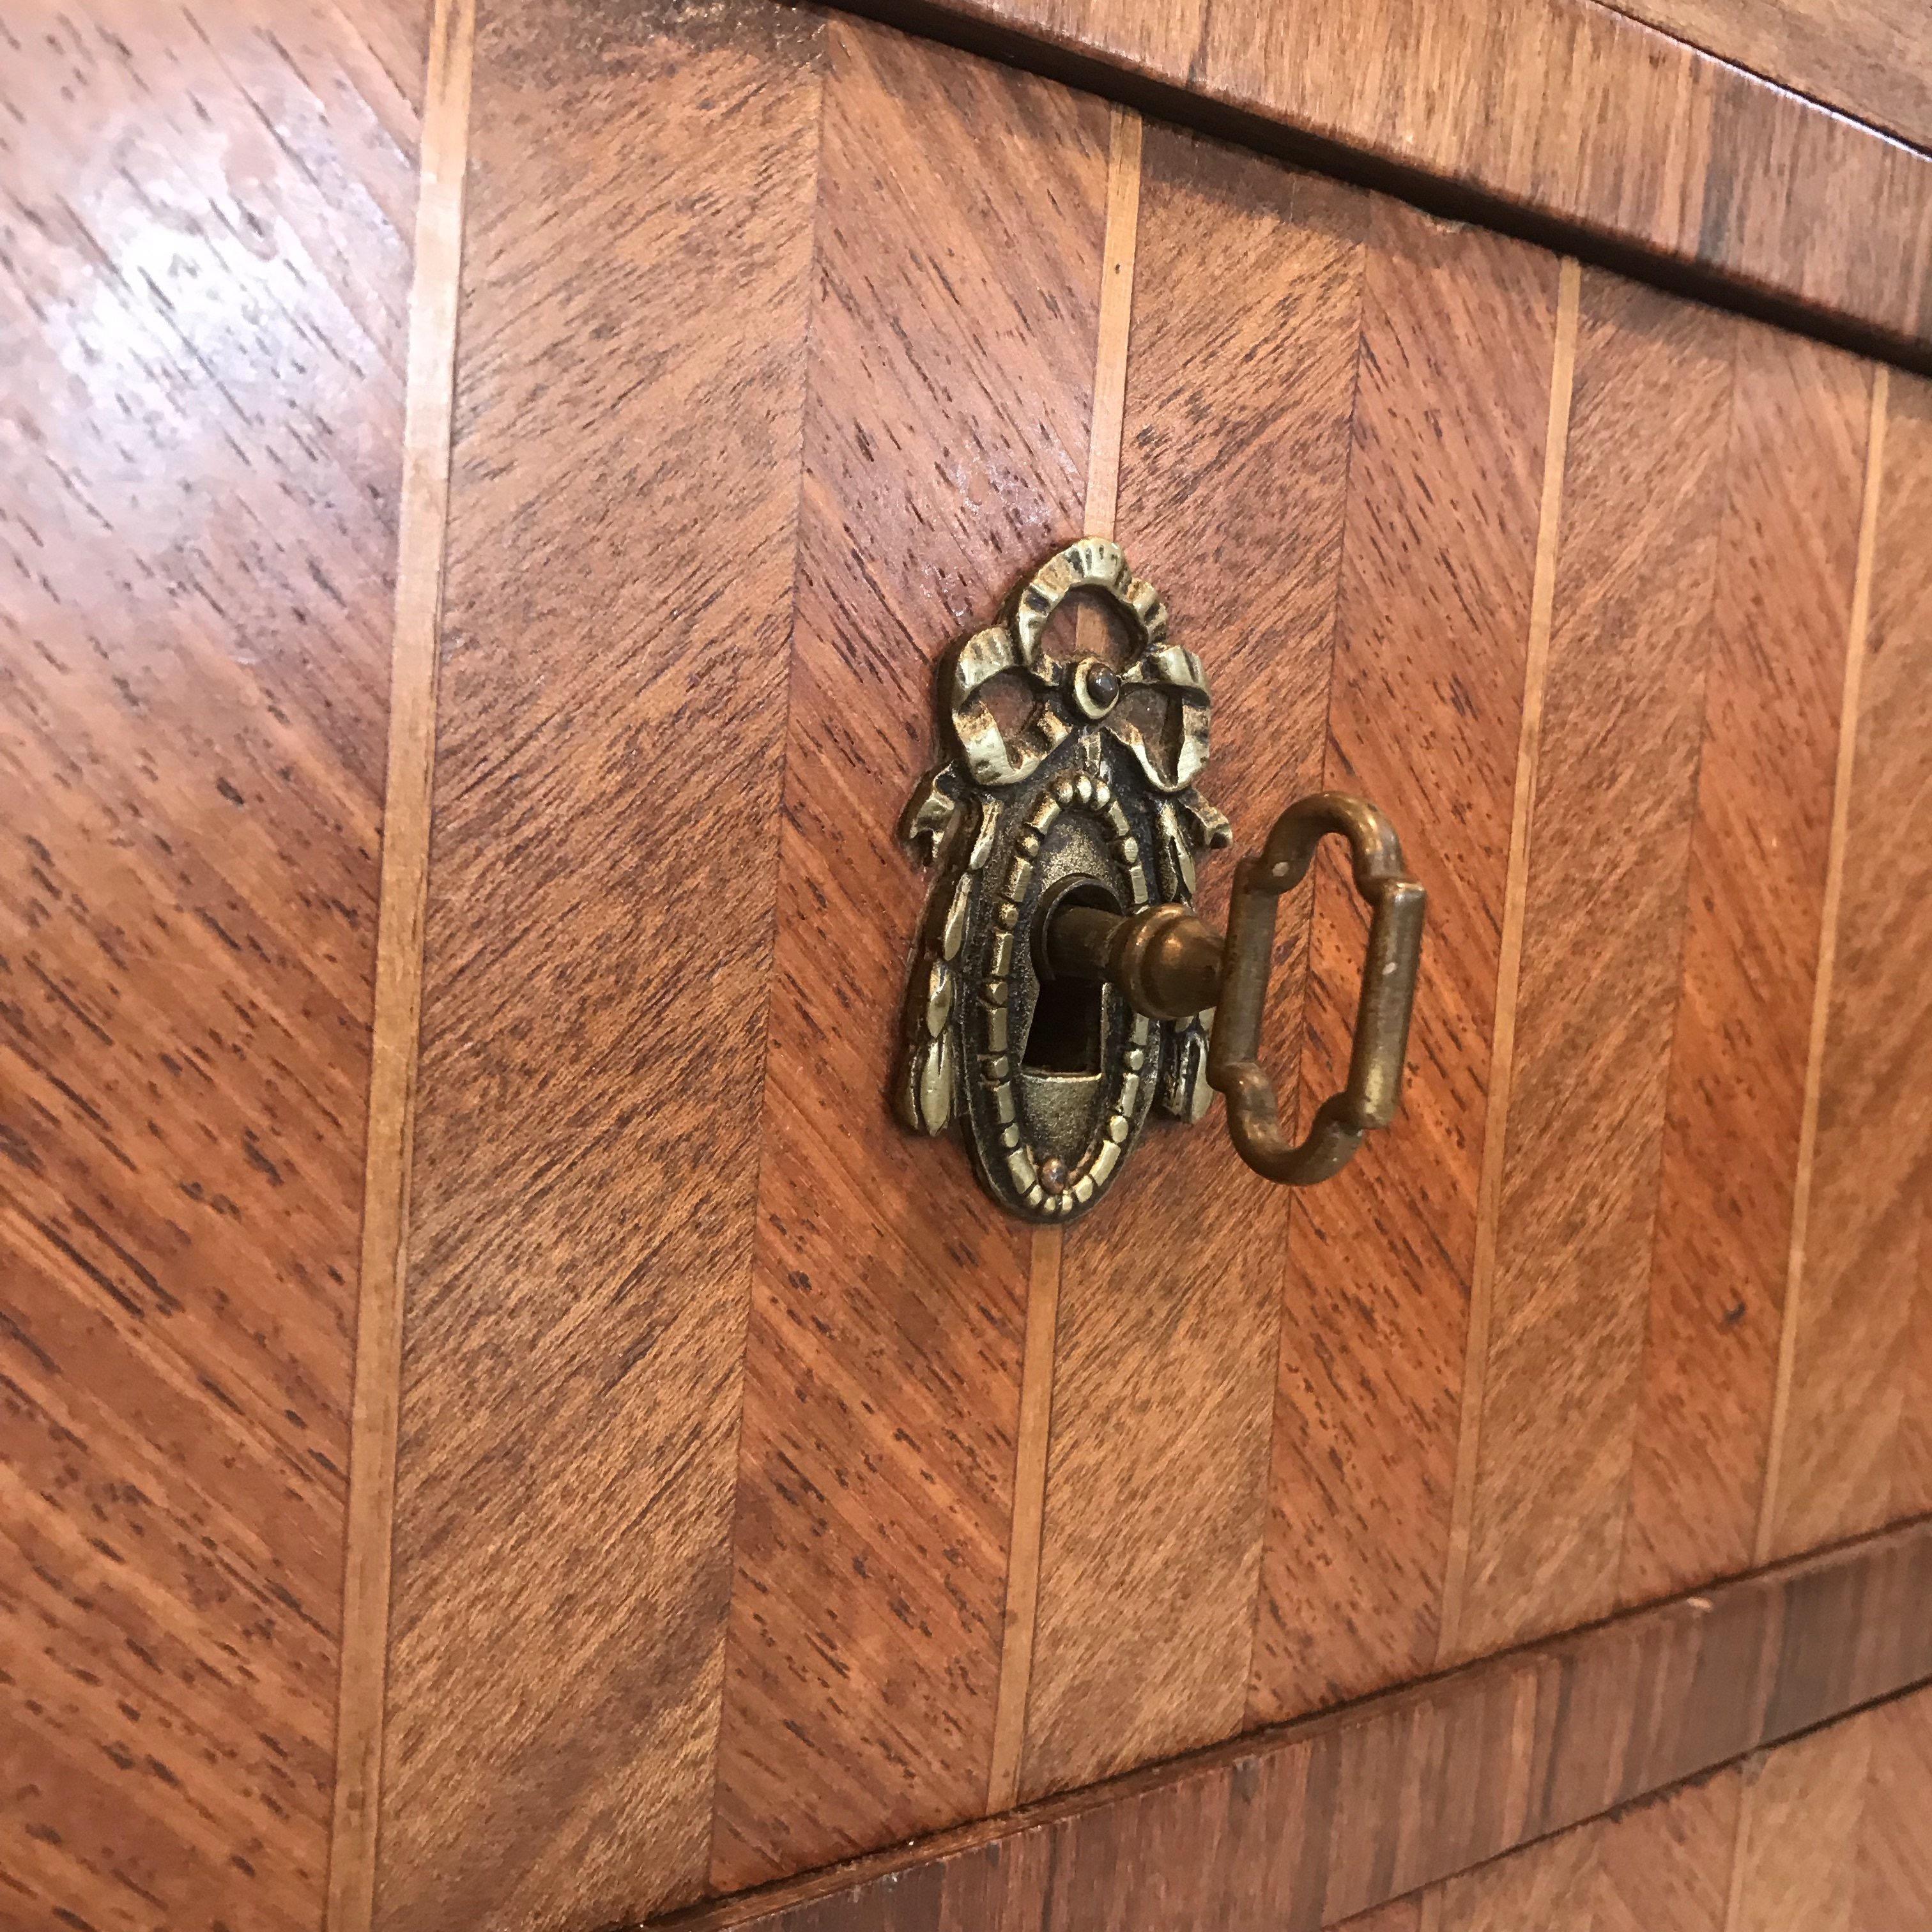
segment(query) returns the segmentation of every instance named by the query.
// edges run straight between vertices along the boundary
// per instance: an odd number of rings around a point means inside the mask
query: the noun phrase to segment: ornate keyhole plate
[[[1196,854],[1228,842],[1228,823],[1194,788],[1208,758],[1210,704],[1199,659],[1168,642],[1166,608],[1110,541],[1086,537],[1052,557],[1018,590],[1004,621],[966,638],[940,664],[939,705],[945,760],[921,783],[906,811],[902,836],[935,874],[910,970],[894,1090],[896,1110],[909,1129],[935,1136],[958,1124],[985,1187],[1004,1208],[1031,1221],[1066,1221],[1093,1204],[1118,1172],[1154,1103],[1189,1121],[1205,1110],[1206,1018],[1161,1022],[1133,1010],[1112,988],[1048,986],[1038,946],[1042,910],[1064,896],[1128,914],[1159,902],[1192,906]],[[1122,614],[1134,644],[1130,660],[1118,670],[1096,657],[1058,658],[1043,647],[1045,627],[1068,594],[1084,588],[1104,595]]]

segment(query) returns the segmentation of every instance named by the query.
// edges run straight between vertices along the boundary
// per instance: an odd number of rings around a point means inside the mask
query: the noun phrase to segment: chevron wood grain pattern
[[[1932,572],[1922,537],[1932,506],[1932,385],[1891,375],[1877,458],[1868,625],[1858,670],[1858,705],[1847,789],[1843,883],[1822,1070],[1806,1246],[1792,1320],[1790,1388],[1766,1540],[1772,1554],[1813,1546],[1927,1505],[1914,1499],[1932,1495],[1932,1430],[1922,1411],[1932,1368],[1932,1317],[1928,1317],[1927,1193],[1932,1186],[1932,1116],[1918,1072],[1932,1046],[1932,1001],[1916,922],[1928,886],[1922,854],[1932,825]]]
[[[1540,754],[1535,781],[1509,1110],[1469,1516],[1466,1592],[1448,1654],[1474,1654],[1601,1615],[1615,1603],[1632,1454],[1702,712],[1704,662],[1712,610],[1736,323],[1625,282],[1587,272],[1583,279]]]
[[[1253,1735],[755,1894],[715,1902],[666,1922],[694,1932],[753,1926],[772,1932],[938,1932],[940,1928],[1052,1926],[1060,1932],[1174,1932],[1209,1924],[1232,1932],[1311,1932],[1374,1912],[1553,1833],[1562,1833],[1860,1707],[1932,1681],[1932,1628],[1918,1610],[1932,1581],[1932,1522],[1923,1520],[1818,1556],[1634,1612],[1336,1710]],[[1720,1927],[1738,1778],[1732,1771],[1657,1808],[1608,1820],[1576,1861],[1588,1886],[1592,1932],[1676,1922],[1639,1916],[1653,1898],[1691,1926]],[[1880,1814],[1874,1842],[1893,1848],[1910,1804]],[[1910,1772],[1923,1739],[1889,1742],[1890,1762]],[[1447,1917],[1445,1887],[1422,1900],[1421,1926]],[[1894,1873],[1916,1870],[1917,1846],[1886,1852]],[[1543,1927],[1568,1922],[1527,1915],[1491,1922]]]
[[[688,1899],[705,1885],[727,1604],[740,1365],[751,1259],[804,380],[802,340],[819,108],[815,25],[762,8],[626,13],[560,0],[482,13],[476,58],[395,1513],[394,1592],[375,1923],[582,1927]]]
[[[1732,1932],[1783,1932],[1800,1925],[1808,1932],[1864,1932],[1856,1916],[1860,1833],[1871,1766],[1872,1730],[1869,1716],[1832,1725],[1774,1751],[1747,1768],[1748,1816],[1738,1850],[1737,1901]]]
[[[1869,1732],[1869,1760],[1860,1820],[1854,1921],[1861,1932],[1903,1932],[1904,1928],[1932,1923],[1932,1835],[1925,1827],[1932,1814],[1932,1693],[1922,1690],[1895,1700],[1852,1720]]]
[[[1032,1231],[1019,1420],[1004,1598],[999,1688],[986,1804],[989,1813],[1010,1808],[1018,1798],[1031,1682],[1065,1228],[1040,1226]],[[1116,107],[1110,112],[1105,248],[1083,525],[1088,535],[1112,538],[1114,532],[1142,182],[1142,122],[1132,111]],[[1092,598],[1081,597],[1074,615],[1073,651],[1103,657],[1120,648],[1114,618]]]
[[[1595,1876],[1588,1932],[1724,1932],[1741,1804],[1741,1774],[1733,1767],[1611,1815],[1594,1828]]]
[[[1932,1921],[1932,1851],[1924,1827],[1932,1809],[1932,1693],[1922,1689],[1882,1704],[1748,1762],[1744,1768],[1745,1812],[1736,1849],[1735,1915],[1729,1932],[1770,1932],[1799,1924],[1823,1932],[1904,1932]]]
[[[365,1932],[372,1916],[377,1850],[393,1548],[393,1516],[412,1134],[423,974],[423,940],[434,782],[436,673],[448,503],[474,17],[474,0],[436,0],[424,79],[412,269],[374,997],[343,1591],[341,1664],[336,1702],[334,1792],[323,1922],[328,1932]]]
[[[0,34],[0,1653],[1,1899],[9,1924],[130,1932],[159,1924],[313,1929],[320,1921],[330,1810],[358,1239],[418,120],[427,5],[238,3],[188,13],[104,2],[16,12]]]
[[[1282,8],[1243,0],[866,0],[866,11],[999,49],[1004,56],[1127,98],[1148,111],[1343,170],[1538,238],[1610,244],[1693,286],[1773,300],[1785,318],[1868,331],[1924,361],[1932,340],[1932,157],[1591,0],[1539,0],[1502,18],[1480,0],[1382,1],[1343,10]]]
[[[1562,1833],[1445,1882],[1424,1906],[1437,1932],[1724,1932],[1740,1800],[1741,1773],[1730,1768]]]
[[[1596,1827],[1588,1825],[1557,1835],[1448,1881],[1425,1905],[1438,1932],[1515,1932],[1529,1925],[1580,1932],[1588,1927],[1593,1903]]]
[[[980,1814],[988,1790],[1018,1416],[1029,1231],[990,1211],[956,1144],[909,1138],[889,1116],[880,1090],[925,883],[893,836],[902,806],[932,754],[932,663],[951,639],[994,612],[1027,569],[1080,531],[1094,378],[1107,176],[1108,109],[1100,102],[867,25],[833,22],[825,96],[800,546],[756,1257],[746,1361],[731,1625],[717,1784],[712,1885],[730,1889]]]
[[[1450,228],[1384,197],[1372,200],[1361,355],[1324,785],[1367,796],[1388,812],[1430,896],[1429,958],[1412,1034],[1400,1134],[1386,1136],[1332,1182],[1296,1196],[1282,1318],[1268,1527],[1248,1720],[1272,1722],[1422,1672],[1435,1664],[1448,1551],[1498,962],[1556,331],[1557,259],[1481,230]],[[1331,851],[1318,865],[1309,1023],[1301,1074],[1303,1116],[1345,1081],[1366,923],[1342,861]]]
[[[1697,799],[1657,1218],[1652,1246],[1648,1317],[1620,1587],[1625,1602],[1666,1595],[1751,1565],[1767,1463],[1822,925],[1841,698],[1857,558],[1871,372],[1844,352],[1756,324],[1738,324]]]
[[[1894,1520],[1932,1508],[1932,1204],[1922,1186],[1918,1192],[1915,1227],[1908,1219],[1907,1243],[1916,1246],[1916,1276],[1907,1276],[1912,1300],[1902,1345],[1900,1420],[1891,1458],[1890,1516]]]
[[[1932,1693],[1920,1689],[1846,1718],[1803,1737],[1448,1880],[1417,1900],[1398,1902],[1444,1932],[1904,1932],[1932,1921],[1932,1853],[1924,1826],[1932,1804]]]
[[[1218,1110],[1192,1130],[1154,1124],[1136,1155],[1135,1178],[1066,1237],[1042,1537],[1040,1604],[1021,1795],[1066,1789],[1239,1730],[1254,1610],[1288,1198],[1231,1159]],[[1175,640],[1201,653],[1216,695],[1212,796],[1250,846],[1289,800],[1318,784],[1355,372],[1365,196],[1170,130],[1150,129],[1146,139],[1118,536],[1176,612]],[[1272,997],[1273,1052],[1292,1066],[1301,1004],[1306,902],[1286,908]],[[1225,916],[1228,856],[1209,855],[1200,868],[1208,917]]]

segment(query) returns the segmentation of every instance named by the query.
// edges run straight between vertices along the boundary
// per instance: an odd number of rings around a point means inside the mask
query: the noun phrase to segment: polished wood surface
[[[328,1852],[356,1293],[418,106],[428,8],[375,1],[180,12],[116,4],[14,14],[0,68],[0,1456],[5,1464],[0,1919],[22,1928],[316,1927]]]
[[[1932,408],[1918,379],[874,25],[739,1],[706,11],[481,5],[471,110],[452,91],[460,6],[446,6],[421,184],[411,159],[428,23],[373,11],[212,28],[206,59],[151,24],[48,51],[188,183],[154,220],[96,165],[37,158],[8,260],[16,317],[50,340],[7,448],[6,920],[9,1466],[17,1502],[18,1867],[44,1918],[406,1928],[428,1916],[580,1932],[894,1843],[1230,1736],[1932,1508],[1932,1273],[1921,938]],[[1405,1117],[1336,1182],[1298,1201],[1254,1183],[1208,1123],[1153,1130],[1118,1195],[1059,1240],[998,1220],[951,1144],[908,1140],[889,1120],[883,1072],[923,884],[892,825],[932,746],[932,659],[1066,536],[1111,520],[1214,680],[1219,750],[1207,784],[1249,844],[1296,789],[1355,783],[1390,805],[1435,897]],[[1353,897],[1327,862],[1282,922],[1270,1051],[1304,1111],[1336,1074],[1360,951]],[[1913,1628],[1915,1600],[1828,1567],[1799,1583],[1766,1725],[1782,1736],[1844,1710],[1876,1666],[1830,1633]],[[1245,1859],[1250,1823],[1152,1811],[1068,1851],[1059,1886],[1132,1858],[1150,1900],[1202,1844]],[[1403,1912],[1402,1841],[1336,1853],[1321,1910]],[[1369,1816],[1421,1766],[1384,1734],[1335,1763],[1336,1816]],[[946,1909],[987,1915],[1060,1841],[1008,1836]],[[1572,1684],[1580,1741],[1619,1694]],[[251,161],[258,106],[292,146]]]
[[[1557,350],[1558,262],[1547,254],[1480,230],[1454,229],[1379,197],[1370,208],[1341,583],[1322,784],[1374,798],[1401,830],[1409,866],[1430,883],[1430,969],[1419,992],[1406,1074],[1403,1141],[1294,1199],[1282,1314],[1269,1516],[1247,1714],[1269,1722],[1420,1673],[1436,1661],[1456,1484],[1460,1386],[1466,1351],[1504,897],[1540,518],[1549,400]],[[1330,851],[1318,868],[1309,1022],[1300,1078],[1303,1120],[1345,1079],[1366,920],[1343,866]],[[1361,1252],[1384,1258],[1384,1267],[1345,1270],[1339,1258]]]
[[[1926,1252],[1932,1151],[1915,1069],[1932,1045],[1932,988],[1918,965],[1912,922],[1924,892],[1924,840],[1932,825],[1932,688],[1926,662],[1932,644],[1932,568],[1922,537],[1932,500],[1932,388],[1920,380],[1892,376],[1874,428],[1875,500],[1867,634],[1859,640],[1855,740],[1850,752],[1842,892],[1820,1100],[1808,1234],[1789,1328],[1790,1388],[1780,1465],[1767,1522],[1767,1550],[1787,1552],[1910,1512],[1932,1492],[1932,1428],[1924,1416],[1932,1341]]]
[[[897,23],[956,38],[1180,121],[1354,174],[1540,239],[1592,242],[1694,288],[1770,302],[1784,319],[1882,342],[1923,363],[1932,356],[1932,157],[1592,0],[1544,0],[1502,14],[1480,0],[1377,1],[1355,8],[1284,8],[1256,0],[866,0],[866,10]],[[1904,84],[1923,83],[1929,62],[1922,43]]]
[[[1422,1895],[1415,1894],[1394,1900],[1346,1922],[1346,1932],[1424,1932]]]
[[[1700,729],[1705,649],[1712,608],[1733,323],[1588,272],[1584,274],[1540,758],[1532,812],[1525,934],[1470,1523],[1468,1575],[1451,1652],[1472,1654],[1601,1615],[1614,1604],[1636,1405]]]
[[[711,1763],[721,1696],[745,1309],[752,1258],[804,380],[802,338],[819,106],[814,25],[792,15],[759,14],[731,36],[558,2],[482,13],[476,39],[395,1508],[394,1565],[375,1924],[513,1928],[604,1922],[698,1895],[710,1869]]]
[[[1021,1396],[997,1704],[986,1800],[988,1813],[1009,1808],[1018,1798],[1025,1750],[1036,1640],[1064,1250],[1064,1229],[1040,1226],[1032,1231]],[[1143,126],[1137,114],[1116,106],[1109,117],[1106,217],[1083,527],[1090,535],[1112,537],[1116,526],[1127,364],[1142,194]],[[1074,614],[1074,646],[1080,652],[1105,656],[1114,650],[1113,620],[1090,599],[1082,598]]]
[[[1435,1932],[1724,1932],[1740,1795],[1740,1773],[1728,1769],[1567,1832],[1445,1882],[1418,1901],[1418,1909]]]
[[[1892,134],[1922,149],[1932,148],[1932,24],[1916,0],[1607,0],[1617,10],[1850,117]]]
[[[1540,763],[1581,299],[1581,268],[1573,258],[1564,258],[1559,270],[1533,578],[1528,622],[1508,854],[1498,921],[1497,964],[1486,1113],[1480,1160],[1450,1532],[1437,1629],[1436,1660],[1439,1664],[1455,1653],[1468,1585],[1485,1387],[1489,1366],[1503,1186],[1508,1169],[1508,1111],[1514,1080],[1517,1011],[1522,986],[1532,817]]]
[[[342,1610],[344,1635],[336,1716],[334,1794],[325,1923],[338,1932],[367,1927],[372,1916],[380,1822],[389,1612],[393,1587],[394,1512],[412,1141],[423,988],[423,936],[434,784],[436,670],[448,506],[456,334],[474,26],[473,0],[441,0],[433,16],[424,102],[410,328],[378,922]]]
[[[1827,875],[1836,755],[1863,495],[1871,373],[1846,355],[1759,326],[1737,326],[1722,518],[1678,1003],[1651,1266],[1648,1325],[1619,1588],[1625,1602],[1665,1595],[1706,1576],[1749,1568],[1756,1543],[1793,1221]]]
[[[862,24],[833,22],[824,102],[804,462],[755,1271],[745,1375],[730,1646],[718,1767],[712,1883],[730,1888],[981,1813],[992,1769],[1030,1254],[1028,1228],[988,1214],[956,1146],[909,1138],[887,1113],[882,1087],[925,884],[895,837],[899,814],[932,755],[932,661],[952,638],[988,617],[1034,561],[1077,535],[1084,501],[1105,221],[1109,115],[1103,103]]]
[[[1136,1160],[1141,1186],[1120,1192],[1066,1237],[1036,1650],[1021,1795],[1065,1789],[1238,1730],[1253,1622],[1288,1197],[1227,1160],[1216,1133],[1153,1126]],[[1146,141],[1126,408],[1136,432],[1123,454],[1118,536],[1171,604],[1176,641],[1200,652],[1219,692],[1238,694],[1216,705],[1210,797],[1245,830],[1261,830],[1283,802],[1319,782],[1360,296],[1360,206],[1334,186],[1162,128]],[[1302,1006],[1306,896],[1285,908],[1270,1011],[1276,1051],[1292,1056]],[[1223,917],[1230,868],[1223,854],[1201,861],[1204,903]],[[1204,1198],[1222,1204],[1190,1240],[1173,1237]],[[1257,568],[1260,556],[1294,558],[1290,570]]]
[[[1822,1730],[1442,1883],[1412,1901],[1423,1922],[1441,1931],[1537,1928],[1543,1932],[1904,1932],[1932,1913],[1932,1864],[1923,1825],[1932,1800],[1932,1692],[1922,1688],[1838,1721]]]
[[[1643,1610],[1305,1721],[1257,1735],[764,1893],[700,1907],[669,1922],[694,1932],[753,1926],[777,1932],[901,1932],[988,1924],[1156,1932],[1211,1924],[1232,1932],[1338,1925],[1426,1886],[1420,1925],[1721,1928],[1738,1805],[1735,1770],[1651,1809],[1622,1807],[1932,1678],[1932,1626],[1896,1611],[1932,1583],[1932,1528],[1923,1522],[1803,1562]],[[1922,1852],[1898,1828],[1932,1792],[1904,1780],[1923,1774],[1932,1692],[1852,1720],[1888,1723],[1886,1766],[1900,1783],[1871,1807],[1862,1784],[1843,1802],[1870,1827],[1893,1894],[1930,1909]],[[1503,1854],[1544,1839],[1520,1866],[1522,1891],[1577,1911],[1576,1917],[1514,1910]]]
[[[1795,1924],[1822,1932],[1854,1932],[1861,1820],[1870,1778],[1871,1735],[1868,1724],[1856,1719],[1822,1730],[1775,1753],[1751,1768],[1748,1795],[1748,1822],[1738,1859],[1736,1932],[1780,1932]]]
[[[1922,1691],[1880,1707],[1853,1720],[1871,1733],[1855,1878],[1858,1928],[1885,1928],[1909,1926],[1932,1916],[1932,1836],[1924,1828],[1932,1813],[1932,1695]]]
[[[1924,1826],[1932,1800],[1932,1690],[1919,1689],[1494,1862],[1400,1903],[1437,1932],[1484,1926],[1504,1932],[1907,1932],[1932,1914],[1932,1862]]]

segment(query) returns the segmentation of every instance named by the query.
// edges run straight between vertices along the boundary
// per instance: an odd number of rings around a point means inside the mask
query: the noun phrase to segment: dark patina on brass
[[[968,636],[941,661],[939,709],[946,759],[916,790],[901,830],[916,855],[937,868],[910,976],[894,1088],[895,1108],[908,1127],[933,1135],[958,1124],[986,1187],[1004,1207],[1030,1220],[1065,1221],[1091,1204],[1110,1183],[1154,1104],[1185,1119],[1196,1116],[1205,1099],[1206,1028],[1194,1017],[1166,1022],[1136,1010],[1118,987],[1058,980],[1036,943],[1054,911],[1079,905],[1119,914],[1193,902],[1196,854],[1228,841],[1228,823],[1194,788],[1208,755],[1208,693],[1198,658],[1168,642],[1166,608],[1111,542],[1088,537],[1051,557],[1019,590],[1004,621]],[[1097,593],[1119,611],[1132,640],[1128,659],[1118,668],[1090,656],[1056,657],[1042,641],[1053,614],[1077,590]]]
[[[1261,854],[1239,864],[1226,940],[1195,916],[1195,855],[1228,842],[1228,824],[1193,788],[1208,755],[1209,704],[1199,660],[1167,643],[1166,607],[1110,542],[1089,537],[1052,557],[1019,591],[1006,621],[964,640],[940,666],[942,728],[954,752],[914,794],[902,830],[916,853],[938,869],[910,974],[894,1090],[897,1112],[910,1129],[935,1135],[958,1123],[984,1185],[1004,1207],[1033,1221],[1065,1221],[1093,1205],[1118,1172],[1154,1103],[1184,1122],[1199,1119],[1215,1090],[1228,1097],[1230,1135],[1244,1161],[1271,1180],[1300,1186],[1329,1178],[1396,1112],[1419,964],[1426,896],[1406,872],[1396,834],[1372,805],[1338,792],[1300,800],[1278,818]],[[1258,1052],[1279,899],[1305,876],[1320,838],[1332,832],[1348,841],[1354,881],[1372,912],[1350,1075],[1297,1144],[1287,1139]],[[1126,617],[1137,650],[1120,670],[1088,656],[1063,662],[1042,648],[1044,626],[1069,593],[1100,591]]]

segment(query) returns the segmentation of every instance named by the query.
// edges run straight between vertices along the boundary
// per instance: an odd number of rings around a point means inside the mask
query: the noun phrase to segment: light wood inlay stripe
[[[1110,536],[1114,533],[1118,498],[1141,185],[1142,123],[1138,113],[1115,106],[1110,119],[1108,199],[1092,423],[1089,447],[1085,514],[1088,534]]]
[[[1017,1798],[1036,1628],[1045,1486],[1064,1230],[1042,1227],[1034,1233],[1022,1376],[1020,1421],[999,1690],[988,1792],[988,1811],[1010,1809]]]
[[[1023,1361],[1019,1426],[999,1687],[988,1790],[989,1811],[1007,1810],[1017,1801],[1034,1644],[1064,1237],[1060,1228],[1041,1228],[1034,1232]],[[1106,224],[1084,520],[1085,534],[1112,537],[1115,524],[1140,190],[1142,122],[1138,114],[1116,106],[1110,118]],[[1106,618],[1083,600],[1076,620],[1078,648],[1098,650]]]
[[[1166,1932],[1183,1925],[1230,1932],[1317,1932],[1592,1820],[1613,1832],[1632,1803],[1873,1704],[1932,1681],[1932,1628],[1907,1611],[1932,1578],[1932,1517],[1828,1552],[1532,1645],[1300,1721],[1250,1734],[1025,1808],[658,1922],[682,1931],[944,1932],[956,1927],[1052,1926],[1057,1932]],[[1635,1901],[1672,1896],[1639,1862],[1610,1874],[1622,1904],[1607,1912],[1586,1895],[1486,1924],[1636,1925]],[[1695,1863],[1706,1925],[1713,1923],[1725,1877],[1702,1833]],[[1440,1913],[1444,1929],[1468,1923],[1453,1909]],[[1894,1749],[1919,1751],[1909,1733]]]
[[[1458,1640],[1466,1580],[1504,1166],[1535,794],[1552,628],[1563,485],[1576,350],[1581,271],[1578,260],[1565,257],[1560,273],[1542,489],[1502,929],[1454,1492],[1438,1648],[1438,1664],[1452,1658]]]
[[[1798,1337],[1820,1107],[1830,1013],[1871,596],[1871,586],[1882,475],[1890,370],[1881,364],[1874,368],[1865,476],[1846,652],[1829,846],[1792,1220],[1786,1282],[1767,1460],[1754,1558],[1760,1565],[1771,1559]]]
[[[330,1932],[362,1932],[371,1923],[390,1598],[405,1258],[423,969],[435,740],[437,636],[446,545],[463,216],[476,0],[437,0],[428,58],[410,326],[344,1594],[335,1795],[325,1924]]]

